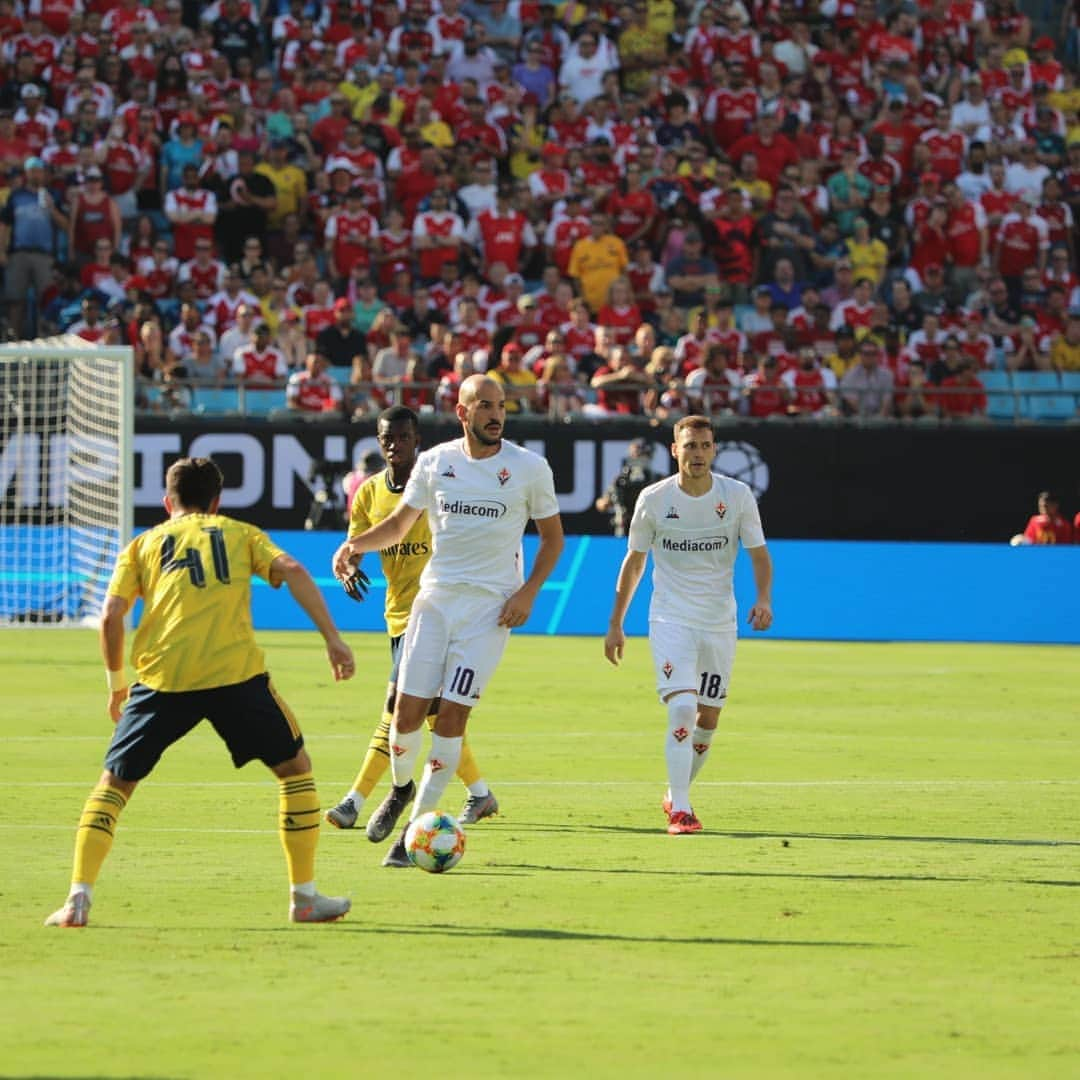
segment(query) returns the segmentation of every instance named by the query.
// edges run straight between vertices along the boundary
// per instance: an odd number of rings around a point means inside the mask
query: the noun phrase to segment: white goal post
[[[83,626],[97,623],[116,556],[132,534],[134,367],[132,348],[99,346],[71,336],[0,346],[0,626]]]

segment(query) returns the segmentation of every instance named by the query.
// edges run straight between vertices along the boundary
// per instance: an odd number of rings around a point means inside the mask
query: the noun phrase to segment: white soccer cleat
[[[68,928],[78,928],[85,927],[88,922],[88,914],[91,902],[88,896],[84,893],[76,893],[68,897],[63,907],[54,912],[45,921],[43,925]]]
[[[311,896],[300,895],[294,892],[291,897],[288,921],[300,923],[316,923],[336,921],[348,913],[351,908],[351,899],[343,897],[328,897],[318,893]]]

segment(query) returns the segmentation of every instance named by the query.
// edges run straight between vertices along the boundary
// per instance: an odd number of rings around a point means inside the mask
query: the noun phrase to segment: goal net
[[[97,623],[116,556],[131,534],[133,410],[133,357],[131,348],[101,347],[71,336],[0,346],[0,625],[32,624],[83,625]]]

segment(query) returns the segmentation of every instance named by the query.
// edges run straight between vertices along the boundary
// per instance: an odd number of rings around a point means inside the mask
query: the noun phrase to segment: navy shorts
[[[268,674],[263,673],[239,684],[200,690],[177,692],[155,691],[139,683],[133,684],[105,758],[105,767],[121,780],[139,781],[151,772],[166,749],[186,735],[204,719],[208,719],[228,748],[237,769],[255,758],[272,768],[296,756],[303,744],[303,738],[292,712],[272,687]]]

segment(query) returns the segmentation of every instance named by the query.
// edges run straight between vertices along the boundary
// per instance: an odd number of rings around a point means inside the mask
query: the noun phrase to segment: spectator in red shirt
[[[782,380],[777,357],[769,353],[760,358],[757,369],[746,376],[743,385],[743,393],[746,399],[746,410],[751,417],[759,418],[786,414],[790,394],[787,387]]]
[[[1028,545],[1050,545],[1069,544],[1073,542],[1073,528],[1060,511],[1060,496],[1050,491],[1041,491],[1037,499],[1038,513],[1030,517],[1023,532],[1014,536],[1010,541],[1013,546]],[[1080,524],[1080,513],[1076,521]]]
[[[965,356],[960,362],[955,373],[947,376],[941,381],[937,397],[943,417],[955,419],[984,417],[986,412],[987,400],[984,386],[976,374],[974,361]],[[953,338],[949,338],[948,348],[959,348],[959,342]]]

